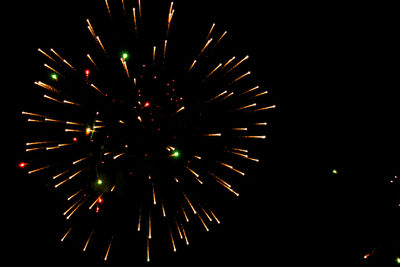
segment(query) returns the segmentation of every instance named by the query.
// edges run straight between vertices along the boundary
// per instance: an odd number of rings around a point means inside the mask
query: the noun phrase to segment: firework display
[[[59,209],[65,218],[65,226],[60,231],[60,241],[72,240],[84,252],[92,250],[105,261],[111,261],[117,246],[129,243],[144,261],[151,262],[153,246],[174,252],[192,243],[190,232],[193,227],[208,232],[223,222],[215,205],[222,197],[236,198],[240,195],[239,185],[250,169],[260,163],[257,147],[265,141],[268,117],[276,106],[269,102],[267,90],[261,86],[249,67],[250,55],[230,51],[229,32],[214,23],[204,26],[202,33],[190,32],[190,37],[174,34],[176,24],[185,22],[176,20],[175,5],[172,1],[167,8],[153,7],[144,1],[104,1],[97,3],[104,5],[103,13],[84,19],[88,39],[78,41],[85,44],[80,53],[70,54],[67,48],[38,48],[38,52],[44,61],[41,66],[43,75],[35,80],[32,85],[40,96],[40,102],[20,112],[29,130],[24,136],[26,157],[17,164],[29,176],[46,176],[52,188],[65,198],[65,206]]]

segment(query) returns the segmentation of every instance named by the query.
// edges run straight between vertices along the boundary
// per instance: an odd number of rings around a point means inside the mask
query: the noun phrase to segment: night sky
[[[396,264],[396,258],[400,256],[400,232],[398,228],[400,217],[399,182],[393,177],[400,176],[398,124],[399,108],[397,95],[398,83],[396,76],[399,62],[397,34],[398,19],[393,6],[358,4],[245,1],[208,1],[173,1],[178,23],[184,23],[186,17],[207,28],[214,22],[227,28],[232,36],[232,42],[237,50],[243,49],[250,55],[252,71],[270,93],[269,99],[278,107],[269,115],[266,144],[260,147],[261,162],[250,174],[240,190],[240,197],[229,202],[221,219],[222,223],[206,234],[199,234],[189,247],[182,248],[174,255],[168,251],[163,257],[154,260],[151,265],[166,263],[182,266],[229,265],[241,262],[248,266],[258,264],[264,265],[321,264],[336,262],[343,264]],[[93,1],[31,1],[12,8],[22,26],[14,26],[12,37],[17,41],[19,66],[14,70],[19,73],[12,88],[15,92],[14,164],[14,177],[4,178],[13,180],[13,195],[7,202],[12,203],[11,260],[16,264],[97,265],[103,261],[85,256],[72,242],[59,243],[59,239],[65,229],[59,206],[60,197],[40,179],[35,180],[17,166],[24,157],[24,135],[28,130],[20,113],[27,106],[34,106],[29,99],[38,88],[33,85],[44,58],[38,56],[37,48],[59,47],[79,51],[81,42],[86,43],[88,38],[85,19],[95,13],[99,14],[104,7],[104,3],[92,5]],[[146,13],[158,8],[157,1],[142,1]],[[132,258],[128,265],[145,265],[144,259]],[[123,266],[116,260],[106,264],[112,266]]]

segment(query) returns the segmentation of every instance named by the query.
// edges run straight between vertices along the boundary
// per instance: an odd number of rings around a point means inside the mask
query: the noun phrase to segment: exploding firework
[[[203,36],[186,38],[173,33],[176,15],[173,1],[163,11],[163,15],[148,15],[144,12],[153,9],[140,1],[104,1],[104,14],[86,20],[88,49],[71,56],[66,49],[39,48],[38,52],[44,59],[43,71],[46,75],[34,82],[34,86],[42,92],[40,104],[21,113],[31,129],[26,135],[27,160],[18,164],[30,175],[48,176],[54,190],[65,196],[65,207],[61,210],[66,222],[65,230],[60,237],[61,243],[73,237],[85,253],[92,249],[101,255],[104,261],[110,260],[114,246],[118,242],[126,244],[136,242],[144,260],[150,262],[152,244],[158,247],[165,243],[166,248],[176,253],[180,246],[190,245],[190,228],[197,227],[207,232],[222,221],[212,204],[225,195],[239,197],[238,180],[243,178],[248,170],[260,161],[251,153],[265,138],[267,113],[276,106],[265,100],[268,92],[260,86],[248,67],[249,55],[229,55],[230,51],[225,44],[230,34],[213,23],[207,26]],[[147,23],[147,18],[158,22]],[[188,46],[189,40],[197,40]]]

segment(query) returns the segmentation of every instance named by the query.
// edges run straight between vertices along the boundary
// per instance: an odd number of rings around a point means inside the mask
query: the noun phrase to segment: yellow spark
[[[82,200],[79,200],[77,201],[68,208],[63,214],[64,216],[73,208]]]
[[[253,110],[253,112],[265,110],[276,108],[276,105],[272,105],[267,107],[256,109],[257,110]]]
[[[68,230],[61,239],[61,242],[65,241],[64,240],[68,235],[72,229],[72,227],[68,229]]]
[[[41,117],[45,117],[47,116],[39,114],[33,113],[31,113],[23,111],[22,112],[23,115],[27,115]]]
[[[261,125],[266,126],[267,124],[267,122],[262,122],[261,123],[257,123],[253,124],[256,125],[260,126]]]
[[[55,50],[51,48],[50,51],[52,52],[62,61],[65,59],[61,57]]]
[[[244,74],[233,80],[230,84],[232,84],[238,81],[246,76],[250,75],[251,73],[249,70],[248,72]]]
[[[82,106],[80,104],[66,100],[63,100],[63,103],[68,104],[79,106]]]
[[[215,23],[213,23],[207,36],[206,39],[210,39],[209,38],[215,26]]]
[[[39,53],[40,52],[51,60],[55,62],[56,62],[54,59],[42,50],[39,48],[38,49]]]
[[[203,212],[206,216],[211,223],[212,221],[212,219],[204,209],[203,207],[199,207],[201,208]]]
[[[80,189],[80,190],[73,194],[69,197],[66,199],[69,201],[82,191],[82,189]]]
[[[123,152],[113,157],[114,160],[121,156],[125,154],[125,152]]]
[[[219,164],[231,169],[236,172],[242,175],[243,177],[245,174],[245,173],[240,171],[236,169],[232,166],[222,162],[217,161],[218,164],[219,162]]]
[[[85,157],[80,159],[79,159],[73,162],[72,164],[74,165],[89,158],[90,157]]]
[[[67,121],[66,120],[66,124],[71,125],[83,126],[85,124],[73,122]]]
[[[87,54],[87,56],[90,61],[95,67],[98,71],[99,69],[97,65],[94,61],[90,55],[91,54]]]
[[[68,221],[70,218],[76,211],[86,200],[86,199],[84,200],[70,213],[66,218]]]
[[[137,35],[138,30],[137,32],[137,25],[136,14],[136,10],[137,9],[133,8],[133,14],[134,24],[135,32]]]
[[[244,138],[257,139],[266,139],[266,138],[265,134],[264,136],[240,136],[240,138]]]
[[[226,62],[223,66],[222,69],[223,69],[231,62],[237,57],[234,56]]]
[[[119,119],[119,123],[126,125],[126,123],[124,121],[120,120]]]
[[[238,197],[239,195],[239,193],[238,193],[231,188],[231,187],[224,183],[219,180],[217,180],[217,182],[233,193]]]
[[[227,92],[226,90],[216,96],[207,101],[208,103],[216,99],[224,94],[228,93]]]
[[[206,78],[209,78],[216,70],[222,66],[222,63],[220,63],[217,65],[218,66],[214,68],[211,72],[206,75]]]
[[[241,95],[247,94],[248,93],[254,90],[259,89],[259,86],[254,86],[256,87],[251,88],[240,94]]]
[[[156,50],[156,46],[153,46],[153,55],[152,60],[153,58],[153,64],[155,64],[155,60]]]
[[[111,240],[108,246],[105,257],[104,256],[104,261],[107,261],[110,249],[112,244],[112,240]]]
[[[44,64],[44,66],[56,73],[60,76],[62,76],[62,74],[50,66],[46,64]]]
[[[266,94],[268,94],[268,91],[265,91],[261,93],[255,95],[254,97],[256,97]]]
[[[122,64],[126,73],[128,78],[130,77],[129,71],[125,60],[122,58],[120,58]]]
[[[185,239],[186,245],[189,245],[189,242],[184,228],[182,224],[181,225],[182,231]]]
[[[252,103],[254,104],[247,105],[236,109],[236,110],[240,110],[255,106],[256,106],[256,103]]]
[[[69,129],[65,129],[65,132],[87,132],[83,130]]]
[[[175,217],[174,220],[176,224],[177,228],[180,238],[181,239],[183,239],[183,236],[181,231],[177,220],[176,219]]]
[[[55,186],[56,189],[58,187],[67,181],[72,179],[86,169],[87,168],[84,168],[76,172],[63,181],[56,185]]]
[[[60,91],[53,87],[40,81],[36,81],[38,82],[34,82],[34,84],[39,86],[47,90],[55,93],[60,94]]]
[[[138,3],[139,15],[140,20],[142,15],[141,8],[141,4],[140,0],[138,0]]]
[[[71,69],[76,70],[69,62],[64,59],[63,62],[71,68]]]
[[[140,231],[141,227],[141,218],[142,214],[141,216],[142,210],[142,209],[140,206],[138,220],[138,224],[137,231]]]
[[[225,100],[234,94],[232,91],[231,93],[230,93],[220,100],[223,101]]]
[[[188,221],[189,223],[189,219],[183,206],[181,206],[181,209],[187,223]]]
[[[126,12],[124,0],[122,0],[122,4],[123,12],[126,16]]]
[[[198,56],[199,57],[204,51],[212,41],[214,39],[210,38],[206,43],[202,49],[201,50]]]
[[[93,84],[90,84],[90,86],[103,95],[105,95],[98,87]]]
[[[184,106],[182,107],[175,112],[178,113],[186,108]]]
[[[30,142],[25,144],[26,146],[30,146],[34,145],[43,144],[53,143],[56,141],[38,141],[36,142]]]
[[[91,232],[84,246],[83,251],[85,252],[89,243],[94,232],[95,231],[91,231]]]
[[[65,170],[67,171],[64,171],[52,177],[52,179],[56,179],[66,173],[70,171],[69,170]]]
[[[183,194],[185,198],[192,210],[194,214],[197,214],[197,212],[194,208],[188,197],[187,197],[185,193],[183,193]]]
[[[203,184],[203,183],[199,178],[198,180],[199,175],[200,174],[198,174],[190,168],[188,166],[184,166],[194,175],[195,175],[196,180],[201,184]]]
[[[104,46],[101,41],[99,36],[96,36],[96,39],[98,43],[101,47],[104,53],[107,55],[107,52]]]
[[[163,202],[161,202],[162,214],[165,219],[166,216],[165,208]]]
[[[198,61],[194,60],[189,69],[188,72],[190,72],[196,63]]]
[[[109,1],[105,0],[106,5],[109,16],[111,17],[111,13],[108,2]]]
[[[215,45],[216,46],[219,44],[222,39],[227,33],[227,31],[225,31],[220,37],[217,41]]]
[[[97,202],[98,202],[101,197],[102,197],[103,193],[99,195],[95,200],[89,207],[89,209],[90,211]]]
[[[166,54],[167,44],[167,40],[165,40],[164,43],[163,56],[163,60],[165,60]]]
[[[42,170],[46,169],[50,167],[50,165],[48,165],[43,167],[42,167],[29,171],[28,174],[31,174]]]
[[[176,248],[173,236],[171,228],[170,230],[169,228],[171,240],[172,241],[173,251],[176,252]]]
[[[203,225],[207,232],[209,231],[209,229],[202,218],[199,213],[197,214]]]
[[[246,131],[249,129],[247,128],[232,128],[232,130],[237,131]]]
[[[153,201],[153,205],[156,205],[157,201],[156,203],[156,199],[155,192],[154,183],[152,183],[152,189]]]
[[[220,133],[214,133],[210,134],[203,134],[203,136],[212,136],[210,137],[222,136],[222,134]]]
[[[149,211],[148,216],[148,239],[151,239],[152,238],[151,225],[151,211]]]
[[[147,243],[146,248],[147,246],[146,250],[147,248],[147,262],[150,262],[150,256],[149,245],[149,241],[151,240],[147,239]]]
[[[113,192],[115,190],[116,186],[115,184],[110,190],[110,192]]]
[[[65,123],[65,121],[57,120],[58,119],[45,118],[45,121],[50,122]]]
[[[45,149],[42,147],[38,147],[36,148],[29,148],[25,149],[26,152],[38,150]]]
[[[220,223],[220,222],[213,212],[209,207],[208,209],[214,218],[217,222],[219,225]]]
[[[224,74],[226,74],[230,72],[238,66],[243,62],[249,58],[249,57],[247,54],[244,58],[237,63]]]

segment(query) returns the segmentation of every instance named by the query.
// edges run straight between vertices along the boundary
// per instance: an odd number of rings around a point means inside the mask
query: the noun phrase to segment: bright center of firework
[[[177,151],[176,151],[171,155],[175,158],[178,158],[180,155],[181,154]]]

